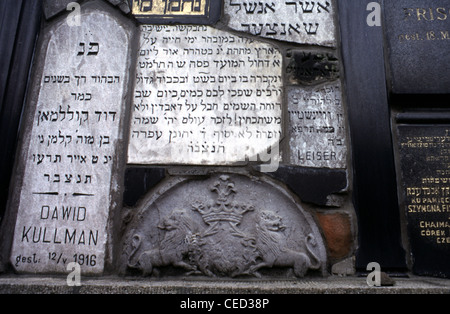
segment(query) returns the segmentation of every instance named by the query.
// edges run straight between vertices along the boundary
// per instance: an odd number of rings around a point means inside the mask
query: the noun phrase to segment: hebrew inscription
[[[18,272],[67,273],[67,264],[78,261],[84,274],[99,274],[103,272],[107,237],[107,228],[110,210],[115,207],[112,196],[118,188],[116,169],[123,125],[125,88],[128,80],[130,34],[113,16],[97,10],[84,8],[81,27],[70,27],[64,22],[58,23],[45,35],[41,63],[34,94],[35,108],[26,119],[29,129],[25,134],[26,143],[23,147],[24,178],[23,183],[17,190],[20,195],[11,262]]]
[[[220,174],[201,181],[188,181],[176,183],[171,187],[165,187],[166,192],[156,199],[151,197],[139,211],[131,221],[124,239],[122,260],[124,272],[137,271],[144,275],[157,275],[169,268],[187,275],[196,275],[212,277],[237,277],[241,276],[262,277],[281,274],[293,277],[302,277],[309,271],[315,271],[323,274],[326,258],[325,248],[320,234],[308,213],[299,208],[285,192],[268,182],[242,176]]]
[[[282,57],[278,49],[270,45],[208,27],[187,25],[165,26],[142,25],[141,42],[135,81],[134,100],[131,124],[128,162],[134,164],[200,164],[204,165],[227,164],[244,161],[261,153],[278,144],[282,136]]]
[[[321,168],[346,169],[347,165],[346,122],[342,102],[341,85],[339,81],[332,83],[328,83],[312,87],[288,87],[288,103],[290,142],[290,161],[292,164],[306,167]]]
[[[228,19],[228,26],[236,30],[247,32],[254,35],[285,41],[326,46],[336,46],[336,27],[334,15],[336,6],[334,0],[312,1],[280,1],[264,0],[260,1],[238,0],[225,0],[225,5],[224,9]]]
[[[210,4],[208,0],[133,0],[133,5],[132,10],[133,14],[154,15],[205,15]]]
[[[145,24],[166,24],[169,22],[206,24],[211,25],[217,22],[220,17],[222,6],[221,0],[132,0],[132,14],[141,22]]]

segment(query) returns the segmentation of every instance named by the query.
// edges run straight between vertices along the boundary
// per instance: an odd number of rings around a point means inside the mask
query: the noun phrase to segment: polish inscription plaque
[[[80,263],[82,274],[101,274],[104,270],[110,220],[110,210],[116,209],[119,183],[117,169],[122,147],[126,88],[129,78],[127,72],[130,65],[128,58],[131,33],[124,24],[110,14],[90,6],[83,6],[81,18],[83,22],[79,27],[71,27],[64,21],[58,22],[45,32],[30,99],[29,110],[24,122],[29,126],[24,134],[21,166],[23,173],[23,182],[16,190],[18,194],[18,213],[10,261],[18,273],[67,273],[67,265],[72,262]],[[106,37],[104,29],[109,29]]]
[[[450,277],[448,266],[450,262],[450,153],[450,125],[445,125],[398,125],[400,160],[401,164],[402,192],[412,255],[413,259],[413,270],[416,274]]]
[[[227,165],[253,158],[279,143],[282,135],[282,57],[280,51],[274,46],[205,26],[180,25],[172,26],[142,25],[140,49],[137,66],[128,155],[128,163],[133,164],[172,164]]]
[[[225,0],[224,10],[228,26],[233,29],[268,38],[284,41],[334,47],[336,46],[336,24],[334,15],[336,8],[335,0],[314,1],[279,1],[265,0],[259,1],[237,0]]]

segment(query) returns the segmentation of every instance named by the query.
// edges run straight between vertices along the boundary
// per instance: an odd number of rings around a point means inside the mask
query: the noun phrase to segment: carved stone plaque
[[[82,6],[81,24],[77,27],[70,27],[64,19],[53,25],[44,33],[25,121],[27,127],[23,137],[20,168],[23,182],[16,186],[16,204],[18,212],[12,251],[10,260],[16,271],[31,273],[67,273],[67,265],[71,262],[79,262],[83,274],[102,274],[104,267],[107,248],[110,212],[117,208],[120,179],[116,170],[123,157],[120,152],[123,148],[123,131],[125,111],[125,99],[127,92],[131,34],[130,25],[93,5]]]
[[[411,252],[413,259],[413,270],[416,274],[438,276],[449,278],[450,272],[448,267],[450,263],[450,153],[450,125],[400,125],[398,127],[401,170],[401,190],[406,218]]]
[[[336,28],[335,15],[336,5],[334,0],[314,1],[277,1],[267,0],[259,1],[237,0],[224,0],[225,5],[224,10],[228,26],[236,30],[246,32],[251,34],[278,40],[307,44],[336,47]]]
[[[342,102],[341,85],[339,81],[332,83],[327,83],[311,87],[288,87],[288,102],[290,145],[290,164],[315,168],[322,168],[343,169],[347,168],[347,153],[345,116]]]
[[[268,44],[205,26],[179,25],[171,26],[142,25],[141,41],[136,76],[128,155],[128,162],[132,164],[178,164],[223,165],[244,161],[268,150],[279,143],[282,135],[282,57],[278,49]]]
[[[326,252],[321,235],[310,214],[297,205],[288,193],[273,182],[267,179],[230,174],[216,174],[206,179],[200,180],[174,179],[162,185],[158,191],[148,197],[134,215],[125,219],[130,222],[126,229],[124,238],[121,264],[123,273],[136,272],[146,275],[166,274],[218,277],[234,277],[243,276],[262,277],[281,276],[303,277],[309,270],[324,275],[326,260]]]

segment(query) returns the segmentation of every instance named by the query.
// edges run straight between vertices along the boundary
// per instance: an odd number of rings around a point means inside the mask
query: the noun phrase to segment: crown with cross
[[[232,202],[236,193],[235,185],[227,175],[222,175],[213,185],[210,190],[218,194],[215,203],[206,207],[200,203],[196,203],[192,205],[193,209],[201,214],[206,224],[210,225],[214,223],[223,221],[226,222],[230,222],[234,224],[239,225],[241,222],[245,213],[255,210],[253,206],[241,205]]]

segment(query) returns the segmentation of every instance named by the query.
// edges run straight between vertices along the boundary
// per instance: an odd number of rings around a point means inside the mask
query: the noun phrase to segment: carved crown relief
[[[125,234],[122,256],[122,263],[125,271],[137,271],[145,275],[157,275],[162,268],[172,268],[180,270],[185,275],[197,275],[213,277],[233,277],[244,276],[261,277],[270,276],[273,270],[283,270],[286,274],[302,278],[309,270],[316,270],[323,275],[326,263],[326,253],[320,233],[311,217],[294,202],[287,193],[268,182],[260,180],[252,180],[248,177],[240,175],[217,175],[203,181],[189,180],[176,184],[161,196],[152,198],[139,210],[130,223]]]

